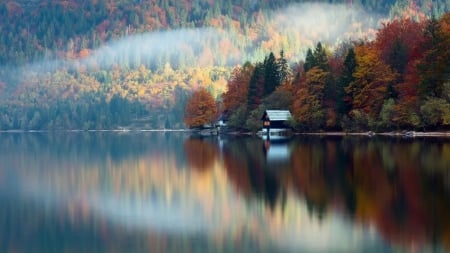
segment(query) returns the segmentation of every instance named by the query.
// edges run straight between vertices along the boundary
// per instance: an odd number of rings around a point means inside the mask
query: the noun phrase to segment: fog
[[[244,38],[239,32],[235,32],[231,29],[221,30],[211,27],[152,32],[141,34],[133,34],[114,41],[107,42],[104,46],[93,50],[87,58],[71,60],[42,61],[27,65],[17,72],[17,70],[3,68],[1,72],[5,72],[16,77],[22,72],[33,72],[42,73],[51,72],[60,67],[73,68],[85,67],[99,69],[108,69],[114,66],[126,66],[132,68],[142,64],[153,68],[164,66],[168,61],[174,69],[182,67],[231,66],[249,61],[253,62],[262,60],[265,55],[270,51],[277,53],[281,50],[287,52],[288,60],[295,62],[303,59],[307,48],[313,47],[319,40],[331,49],[336,45],[344,41],[365,38],[371,39],[381,17],[368,13],[360,9],[346,5],[339,5],[310,3],[292,5],[280,10],[274,11],[267,16],[258,18],[268,19],[263,23],[270,23],[269,27],[256,27],[251,28],[256,35],[252,39]]]
[[[367,39],[373,39],[372,34],[368,34],[378,27],[378,22],[382,16],[366,12],[362,9],[355,6],[351,7],[347,5],[341,4],[336,5],[330,4],[321,4],[309,3],[307,4],[293,5],[276,13],[272,21],[275,27],[282,33],[297,31],[299,35],[304,37],[308,40],[315,42],[320,41],[330,44],[338,43],[344,40],[365,38],[368,35]]]
[[[86,61],[99,64],[104,67],[109,67],[115,64],[138,65],[142,63],[148,65],[169,62],[194,66],[217,65],[234,65],[249,61],[262,61],[261,48],[265,51],[272,50],[277,53],[281,50],[289,50],[294,56],[292,60],[296,61],[303,58],[303,55],[307,48],[314,47],[316,43],[320,41],[332,48],[341,42],[349,40],[356,40],[362,38],[372,39],[381,17],[376,15],[367,13],[363,10],[343,4],[338,5],[310,3],[291,5],[286,8],[270,13],[268,22],[270,26],[266,29],[251,28],[257,32],[256,39],[247,43],[236,43],[242,40],[237,33],[230,30],[225,31],[210,27],[194,29],[185,29],[169,31],[162,31],[129,36],[110,43],[96,50]],[[221,45],[222,41],[230,42],[232,50],[227,52]],[[275,33],[285,37],[283,38],[272,38]],[[204,57],[211,57],[206,61]],[[207,50],[211,50],[210,55]]]
[[[277,31],[287,36],[293,34],[303,42],[297,50],[304,51],[306,47],[312,47],[319,41],[331,48],[345,41],[364,39],[373,40],[377,29],[380,25],[379,21],[384,18],[379,14],[367,13],[362,9],[355,6],[351,7],[347,5],[341,4],[336,5],[330,4],[324,4],[308,3],[306,4],[292,5],[289,7],[276,12],[271,22]]]

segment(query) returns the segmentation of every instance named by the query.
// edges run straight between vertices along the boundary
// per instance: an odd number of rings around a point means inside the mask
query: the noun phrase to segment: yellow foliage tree
[[[397,77],[397,73],[381,60],[379,55],[375,48],[368,45],[355,47],[356,59],[358,65],[353,76],[356,79],[348,85],[344,90],[353,97],[352,106],[352,110],[361,110],[372,117],[376,116],[379,112],[383,103],[386,92],[389,84],[393,84]]]
[[[303,127],[315,129],[319,128],[323,126],[325,122],[325,112],[323,103],[323,99],[326,80],[329,73],[323,70],[318,67],[314,67],[306,73],[305,83],[301,85],[301,86],[296,93],[296,99],[293,104],[292,110],[294,119],[296,120],[297,124]]]
[[[185,124],[190,128],[200,127],[206,124],[211,124],[217,117],[217,106],[215,100],[211,94],[204,88],[201,88],[194,93],[188,101],[185,112],[184,119]]]

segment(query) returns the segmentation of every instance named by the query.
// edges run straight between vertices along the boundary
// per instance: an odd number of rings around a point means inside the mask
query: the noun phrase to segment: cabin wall
[[[289,129],[290,128],[287,123],[286,121],[271,121],[270,124],[270,128],[285,128]]]

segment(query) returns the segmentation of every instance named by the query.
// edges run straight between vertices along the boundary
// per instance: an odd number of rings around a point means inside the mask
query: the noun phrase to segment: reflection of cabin
[[[269,129],[269,133],[282,132],[284,132],[290,129],[289,123],[288,122],[291,117],[291,114],[289,110],[266,110],[262,116],[261,120],[263,121],[263,132],[267,132]]]
[[[227,125],[226,121],[227,121],[224,115],[221,115],[218,120],[217,122],[217,126],[220,127],[226,127]]]
[[[277,169],[288,168],[290,165],[291,150],[289,146],[289,139],[271,140],[266,139],[263,143],[263,150],[265,159],[266,169]]]

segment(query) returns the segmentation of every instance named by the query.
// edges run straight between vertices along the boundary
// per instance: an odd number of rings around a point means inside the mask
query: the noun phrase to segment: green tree
[[[285,84],[291,80],[292,76],[292,71],[284,55],[284,51],[282,49],[280,52],[280,57],[278,61],[278,67],[280,72],[279,76],[280,80],[280,84]]]
[[[448,127],[450,124],[450,103],[444,99],[438,98],[429,98],[423,104],[420,108],[422,118],[425,125],[433,128],[444,125]]]
[[[272,93],[275,89],[277,87],[280,85],[280,74],[279,67],[275,58],[274,54],[271,52],[268,57],[265,58],[264,63],[264,88],[263,97],[264,97]]]
[[[307,72],[316,65],[316,63],[315,58],[311,49],[309,48],[307,51],[307,52],[304,65],[304,71]]]
[[[377,127],[383,129],[389,129],[393,127],[393,120],[395,113],[395,103],[394,99],[390,98],[386,100],[385,100],[381,109],[379,117],[380,117],[380,121],[378,122],[377,123]]]
[[[227,125],[229,127],[239,129],[244,129],[245,127],[246,122],[247,118],[247,110],[245,105],[242,105],[232,112],[229,118]]]
[[[264,65],[260,63],[257,63],[255,67],[251,78],[250,79],[247,98],[247,111],[251,111],[255,109],[261,104],[263,95],[264,93]]]
[[[255,109],[250,112],[248,117],[246,121],[246,129],[247,129],[253,132],[256,132],[262,128],[261,116],[262,116],[265,109],[263,106],[259,106],[259,107]]]
[[[315,49],[313,54],[314,58],[314,66],[316,66],[320,68],[325,71],[329,71],[330,68],[329,63],[328,57],[324,47],[323,46],[321,42],[318,42]]]
[[[356,56],[353,48],[350,48],[347,53],[344,62],[342,73],[337,83],[336,109],[339,116],[347,115],[351,109],[351,99],[353,94],[346,94],[345,90],[349,85],[350,83],[354,82],[354,77],[353,75],[357,67]]]

